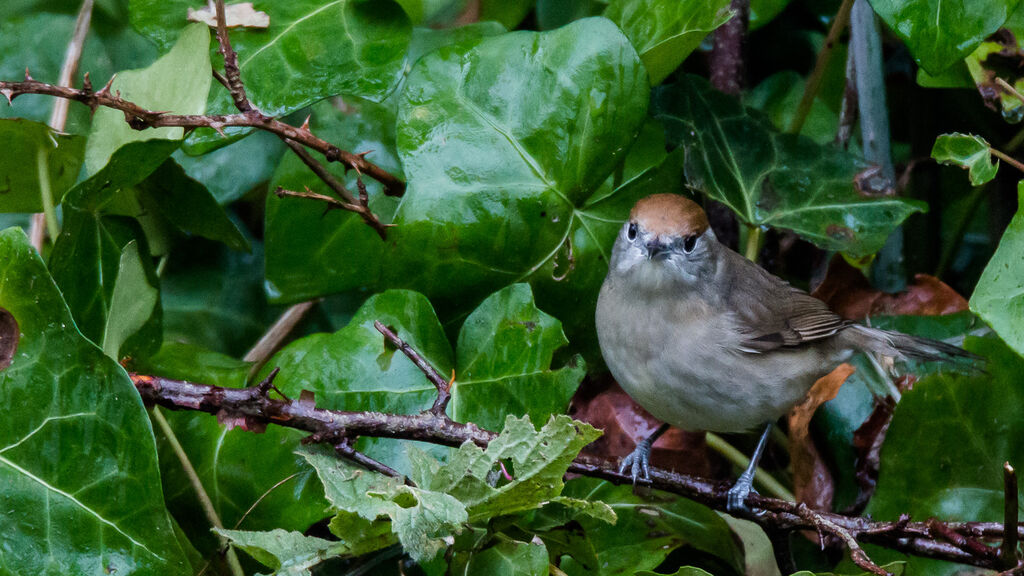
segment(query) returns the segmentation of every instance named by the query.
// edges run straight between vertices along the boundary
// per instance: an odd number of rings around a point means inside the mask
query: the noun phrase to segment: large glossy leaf
[[[163,502],[152,432],[143,406],[124,370],[79,334],[59,292],[21,230],[10,229],[0,234],[0,306],[15,317],[21,337],[12,364],[0,372],[0,401],[7,409],[0,425],[0,505],[4,510],[0,523],[6,543],[2,560],[4,571],[19,574],[94,574],[115,571],[119,574],[192,574],[176,540]]]
[[[1015,10],[1021,0],[974,0],[968,1],[934,0],[872,0],[873,9],[907,45],[917,62],[929,73],[938,74],[971,53],[983,39],[997,30]]]
[[[192,24],[184,30],[174,48],[147,68],[120,72],[110,90],[120,92],[122,97],[148,109],[183,114],[199,114],[204,111],[211,80],[211,71],[209,55],[209,32],[203,24]],[[105,166],[113,153],[126,143],[156,139],[180,140],[183,136],[183,128],[161,128],[138,131],[129,126],[122,112],[108,108],[99,108],[95,114],[85,154],[85,165],[88,175],[94,175]]]
[[[766,119],[746,109],[735,100],[714,90],[706,81],[693,75],[672,86],[658,89],[653,98],[656,116],[664,122],[670,143],[686,149],[686,175],[691,185],[733,209],[744,223],[753,226],[771,226],[790,230],[824,249],[843,251],[855,257],[870,255],[880,249],[891,231],[909,215],[925,208],[924,203],[890,196],[874,197],[858,189],[854,179],[868,167],[866,163],[846,152],[826,146],[820,146],[803,137],[783,134],[773,130]]]
[[[251,102],[264,113],[275,116],[286,114],[331,95],[348,94],[379,101],[389,94],[401,77],[403,57],[408,46],[411,30],[409,19],[398,4],[389,0],[295,0],[286,2],[254,1],[255,8],[269,14],[270,26],[265,30],[236,29],[231,31],[232,45],[237,52],[242,79]],[[165,47],[178,37],[189,7],[198,8],[206,4],[200,0],[131,0],[132,23],[141,32]],[[227,92],[218,86],[213,93],[210,109],[219,112],[232,112],[234,108]]]
[[[651,85],[657,85],[681,64],[690,53],[697,48],[707,35],[727,21],[732,15],[728,0],[705,0],[682,2],[675,0],[612,0],[604,14],[621,28],[638,52],[648,72]]]
[[[625,185],[613,195],[589,200],[626,153],[642,123],[647,101],[647,80],[634,49],[610,21],[594,17],[548,33],[518,32],[442,48],[418,60],[402,93],[398,125],[398,146],[409,185],[395,216],[388,243],[364,251],[361,238],[372,231],[355,228],[352,234],[333,235],[332,213],[316,225],[307,218],[308,232],[292,239],[307,246],[325,246],[317,240],[327,235],[339,248],[322,248],[318,264],[268,253],[268,281],[275,295],[292,300],[361,286],[411,287],[428,294],[446,307],[465,310],[501,286],[529,279],[541,304],[563,307],[583,340],[592,338],[592,311],[614,235],[635,197],[651,191]]]
[[[189,177],[203,184],[210,192],[219,204],[225,205],[243,196],[257,186],[268,181],[281,158],[285,149],[279,138],[267,132],[258,132],[248,137],[210,153],[199,156],[191,156],[182,150],[175,152],[173,158],[185,171]]]
[[[1019,208],[1017,213],[1005,231],[997,249],[985,269],[970,300],[970,308],[982,317],[1003,339],[1009,345],[1019,353],[1024,355],[1024,279],[1024,208]],[[1024,180],[1018,184],[1018,202],[1024,202]]]
[[[995,337],[967,338],[966,349],[987,358],[986,372],[970,376],[951,373],[930,376],[917,382],[912,390],[905,392],[897,406],[881,452],[881,467],[876,491],[866,512],[881,520],[894,520],[905,513],[917,518],[937,517],[948,520],[1001,521],[1003,512],[1003,463],[1008,462],[1018,469],[1024,460],[1024,425],[1017,408],[1024,400],[1024,392],[1019,385],[1019,375],[1024,368],[1024,360]],[[948,564],[936,567],[934,562],[916,558],[910,563],[928,574],[951,574],[963,568]]]
[[[0,120],[0,142],[8,143],[7,149],[0,157],[0,212],[39,212],[43,211],[42,192],[45,186],[55,205],[59,203],[64,194],[75,182],[82,161],[85,141],[80,137],[56,133],[43,124],[20,119]]]
[[[741,572],[743,564],[742,552],[733,539],[728,524],[713,511],[692,501],[661,493],[657,493],[648,498],[634,494],[629,486],[616,486],[596,479],[580,478],[569,481],[563,493],[567,496],[589,500],[600,500],[611,506],[618,518],[614,526],[591,518],[578,519],[586,538],[562,550],[573,558],[563,560],[561,567],[568,575],[593,575],[631,574],[638,570],[653,570],[677,547],[688,545],[718,557]],[[544,540],[564,540],[559,531],[541,535]]]

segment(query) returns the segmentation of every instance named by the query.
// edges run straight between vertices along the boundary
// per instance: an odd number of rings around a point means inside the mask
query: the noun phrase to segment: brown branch
[[[351,204],[338,200],[333,197],[315,192],[306,187],[304,192],[299,192],[286,189],[279,186],[273,193],[279,197],[291,197],[302,198],[320,201],[326,204],[328,210],[335,209],[343,210],[358,213],[363,220],[376,231],[382,240],[386,239],[386,229],[393,225],[381,223],[377,217],[365,206],[358,204]]]
[[[376,231],[382,240],[386,240],[386,227],[370,209],[368,203],[368,197],[361,193],[357,200],[346,187],[337,179],[301,145],[290,139],[283,140],[301,160],[332,190],[342,198],[344,202],[335,205],[358,214],[364,221],[368,225]],[[308,131],[307,123],[302,126]]]
[[[225,8],[223,0],[216,0],[216,18],[217,22],[216,31],[220,52],[224,60],[225,74],[225,84],[231,95],[236,108],[243,113],[257,111],[248,100],[240,75],[240,70],[236,53],[231,45],[226,26]]]
[[[788,133],[799,134],[807,118],[820,87],[824,73],[834,51],[834,47],[838,43],[840,35],[847,25],[854,0],[843,0],[831,26],[822,48],[817,55],[815,66],[805,85],[801,100],[788,129]]]
[[[432,406],[427,412],[438,417],[448,418],[445,411],[451,397],[450,391],[454,381],[454,373],[451,381],[445,380],[444,376],[429,364],[417,351],[404,341],[391,329],[379,321],[374,321],[374,327],[393,345],[411,360],[425,375],[437,390],[437,396]]]
[[[714,32],[714,41],[709,63],[711,84],[720,91],[737,97],[742,90],[744,74],[743,45],[749,21],[750,0],[732,0],[730,6],[734,15]]]
[[[339,439],[369,436],[413,440],[457,447],[466,441],[485,447],[497,435],[471,424],[461,424],[430,411],[412,415],[338,411],[317,408],[309,392],[294,400],[269,398],[265,385],[241,389],[223,388],[132,373],[132,379],[144,401],[171,409],[204,411],[256,431],[271,423],[311,433],[311,441],[338,443]],[[998,560],[987,554],[979,556],[934,536],[934,522],[911,522],[908,518],[887,522],[803,509],[796,503],[751,494],[746,503],[762,514],[751,518],[764,526],[777,530],[820,530],[858,543],[868,542],[909,554],[996,569]],[[728,483],[652,468],[650,480],[640,483],[686,497],[718,510],[726,510]],[[602,479],[618,484],[630,484],[631,477],[617,472],[617,462],[579,456],[569,467],[569,472]],[[944,522],[945,533],[994,539],[1003,538],[1003,523]],[[1018,535],[1022,533],[1024,526],[1017,524]]]
[[[851,559],[858,567],[868,572],[882,576],[893,576],[880,567],[869,558],[852,534],[847,530],[821,515],[814,512],[801,502],[796,509],[800,517],[812,523],[820,535],[820,541],[825,542],[824,534],[832,534],[840,537],[849,550]]]
[[[330,162],[338,162],[378,181],[385,187],[385,194],[400,195],[405,191],[405,183],[382,168],[366,160],[364,156],[343,150],[317,137],[310,132],[253,111],[222,115],[180,115],[159,111],[151,111],[110,92],[109,84],[99,91],[94,91],[90,88],[78,89],[52,85],[30,79],[20,82],[0,81],[0,93],[12,104],[14,99],[24,94],[42,94],[84,103],[94,110],[101,106],[121,111],[132,128],[138,130],[161,127],[181,127],[191,129],[205,127],[220,131],[227,127],[249,127],[270,132],[281,138],[295,141],[310,149],[320,152]]]

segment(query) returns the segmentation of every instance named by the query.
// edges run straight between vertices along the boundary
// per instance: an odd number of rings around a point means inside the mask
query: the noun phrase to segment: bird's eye
[[[685,253],[690,253],[695,249],[698,238],[698,235],[688,235],[683,240],[683,249]]]
[[[636,223],[630,223],[627,230],[627,240],[634,241],[637,237],[638,231]]]

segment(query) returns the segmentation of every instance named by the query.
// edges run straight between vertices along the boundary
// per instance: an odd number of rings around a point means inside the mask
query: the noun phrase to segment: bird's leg
[[[746,497],[752,492],[756,492],[753,488],[752,484],[758,463],[765,449],[772,424],[770,421],[766,426],[752,455],[749,464],[744,472],[740,476],[732,488],[729,490],[727,500],[727,510],[730,512],[750,512],[745,503]]]
[[[619,474],[624,473],[628,466],[630,470],[634,486],[642,471],[642,478],[649,481],[649,461],[650,453],[653,443],[669,428],[669,424],[663,423],[649,436],[637,444],[633,452],[624,458],[619,469]]]

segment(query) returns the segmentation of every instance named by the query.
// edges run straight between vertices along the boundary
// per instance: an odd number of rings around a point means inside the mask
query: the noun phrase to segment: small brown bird
[[[629,466],[635,483],[640,472],[647,478],[650,447],[669,425],[684,429],[731,433],[766,426],[749,466],[729,492],[729,510],[742,510],[752,485],[753,475],[772,423],[803,398],[813,383],[859,350],[898,360],[951,361],[978,357],[946,343],[855,324],[830,311],[824,303],[771,274],[717,241],[702,207],[681,195],[657,194],[638,201],[617,237],[596,308],[596,325],[602,354],[614,377],[630,396],[664,424],[621,463],[623,472]]]

